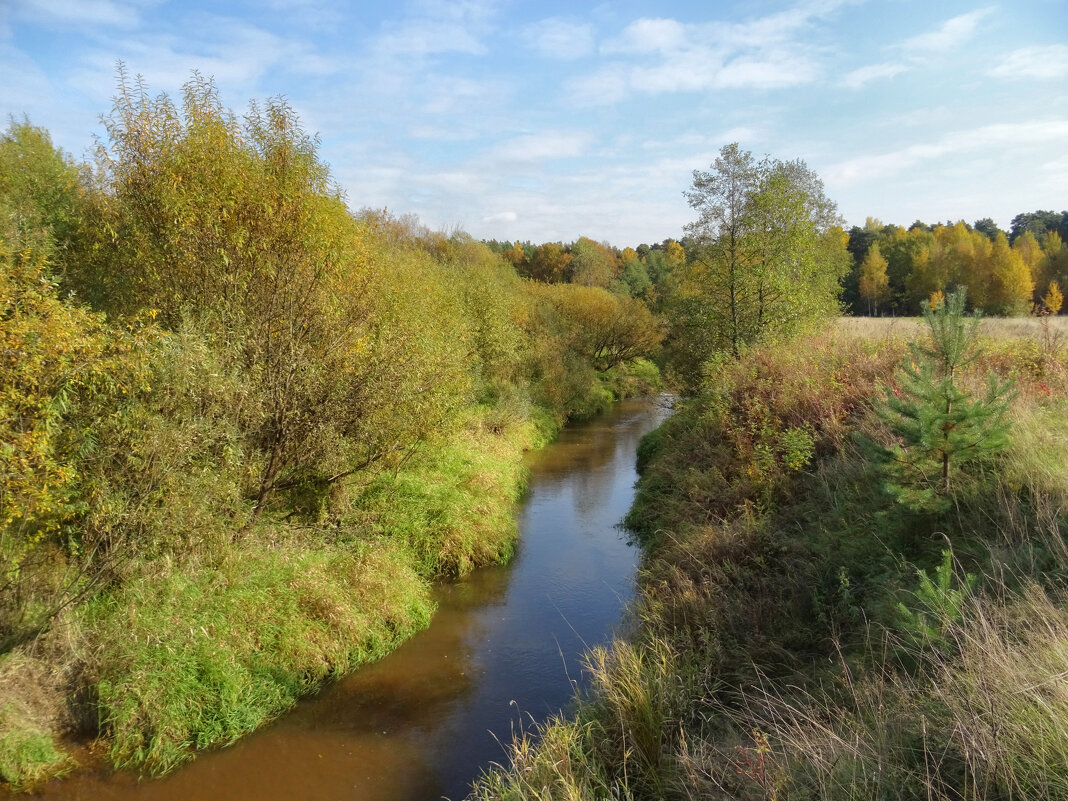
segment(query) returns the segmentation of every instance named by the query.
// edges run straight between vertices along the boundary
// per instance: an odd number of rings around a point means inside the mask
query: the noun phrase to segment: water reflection
[[[275,724],[225,750],[207,754],[166,779],[139,783],[131,775],[83,775],[47,788],[44,797],[77,801],[174,801],[192,799],[349,799],[365,801],[462,797],[481,768],[504,755],[500,744],[527,715],[540,719],[566,704],[581,676],[581,653],[590,645],[606,640],[632,594],[637,555],[616,527],[633,501],[634,457],[638,439],[668,413],[662,402],[628,401],[596,420],[567,429],[556,444],[530,457],[530,492],[520,512],[521,540],[517,555],[510,566],[480,570],[466,581],[437,589],[439,608],[430,627],[385,658],[332,685]]]

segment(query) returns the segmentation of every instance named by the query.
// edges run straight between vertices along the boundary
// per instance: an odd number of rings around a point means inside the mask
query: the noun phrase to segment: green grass
[[[107,592],[79,611],[90,679],[98,702],[100,727],[115,765],[157,774],[166,772],[199,750],[228,744],[283,712],[326,679],[380,657],[428,623],[432,612],[429,589],[432,578],[460,576],[480,565],[506,560],[512,553],[517,532],[513,508],[525,484],[522,448],[547,436],[534,422],[478,413],[454,436],[416,453],[397,470],[379,475],[369,486],[348,495],[348,510],[338,513],[332,524],[304,531],[268,523],[247,534],[215,560],[157,561],[145,565],[142,577]]]
[[[31,789],[41,781],[52,778],[69,767],[69,758],[56,748],[51,731],[29,726],[25,726],[11,720],[13,711],[11,707],[0,708],[0,778],[16,790]]]
[[[15,790],[26,790],[69,769],[73,765],[70,759],[56,744],[55,731],[62,714],[62,694],[55,676],[41,659],[30,656],[23,652],[15,652],[0,658],[0,748],[0,778]]]
[[[189,758],[195,750],[229,743],[281,713],[328,676],[344,672],[383,655],[428,622],[432,610],[427,583],[414,573],[401,546],[373,540],[341,547],[322,544],[313,550],[286,545],[272,547],[250,540],[213,570],[177,568],[146,581],[131,583],[90,603],[82,612],[87,641],[96,645],[88,660],[95,681],[101,728],[111,745],[114,764],[160,774]]]
[[[512,555],[518,533],[513,509],[525,487],[526,471],[522,458],[523,447],[546,437],[532,422],[504,426],[495,420],[492,431],[475,419],[453,439],[436,443],[416,455],[398,471],[380,476],[355,499],[352,514],[344,521],[348,530],[374,533],[406,547],[418,572],[425,577],[460,577],[479,566],[507,561]]]

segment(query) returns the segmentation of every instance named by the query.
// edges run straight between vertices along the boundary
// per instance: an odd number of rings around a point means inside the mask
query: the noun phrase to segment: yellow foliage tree
[[[1054,280],[1050,282],[1046,293],[1043,298],[1043,303],[1051,315],[1057,315],[1062,307],[1063,300],[1063,296],[1058,282]]]
[[[1034,284],[1030,270],[1019,253],[1010,248],[1007,239],[1003,233],[999,233],[993,243],[990,258],[990,271],[991,277],[990,292],[983,307],[992,313],[1006,315],[1017,315],[1026,314],[1030,307]]]
[[[887,274],[887,261],[881,254],[878,244],[876,243],[870,247],[860,268],[859,287],[861,298],[868,302],[870,313],[877,316],[880,303],[884,302],[889,297],[889,282]]]

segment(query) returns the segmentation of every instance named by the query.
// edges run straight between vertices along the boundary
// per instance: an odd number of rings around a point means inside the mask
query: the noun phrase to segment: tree
[[[444,252],[448,240],[427,231],[416,219],[371,212],[355,220],[318,155],[318,140],[303,129],[294,112],[281,99],[251,108],[241,121],[222,104],[214,84],[195,75],[185,86],[180,106],[165,95],[151,97],[139,81],[131,86],[120,69],[120,90],[112,115],[105,120],[108,138],[98,151],[98,180],[105,189],[98,213],[101,240],[95,258],[79,266],[83,284],[109,313],[158,308],[160,324],[173,329],[190,317],[216,344],[239,343],[230,356],[255,382],[244,428],[259,458],[250,467],[250,494],[257,514],[282,492],[313,484],[326,487],[373,465],[398,460],[434,429],[452,419],[468,385],[470,351],[455,344],[470,339],[454,287],[433,262],[431,254]]]
[[[694,171],[692,187],[684,193],[699,218],[685,227],[692,240],[684,276],[676,293],[675,322],[680,335],[692,338],[698,363],[719,349],[737,356],[745,346],[767,337],[792,334],[809,321],[838,313],[839,281],[848,268],[847,238],[837,225],[840,220],[818,177],[800,161],[786,162],[766,158],[758,162],[735,143],[724,147],[709,171]]]
[[[1039,266],[1036,282],[1036,293],[1043,293],[1054,280],[1061,286],[1068,285],[1068,249],[1064,245],[1062,238],[1056,231],[1051,231],[1042,239],[1042,259]]]
[[[1034,285],[1031,270],[1016,249],[1009,246],[1007,238],[1000,233],[994,241],[990,258],[991,291],[985,307],[993,313],[1005,315],[1021,315],[1027,313],[1031,302]],[[1030,238],[1029,232],[1017,240],[1017,243]]]
[[[909,353],[896,374],[897,388],[889,387],[884,398],[876,406],[876,412],[889,428],[895,441],[878,449],[886,477],[886,488],[899,502],[916,512],[942,512],[950,507],[963,465],[986,458],[1004,448],[1007,443],[1005,413],[1011,400],[1012,384],[989,374],[986,395],[975,400],[961,385],[962,371],[978,357],[978,317],[965,318],[965,290],[959,289],[935,310],[925,304],[922,311],[930,333],[930,345],[911,343]]]
[[[887,275],[887,261],[882,256],[877,242],[871,246],[860,267],[859,288],[860,297],[868,303],[869,313],[877,316],[880,303],[884,302],[889,297],[889,283]]]
[[[528,269],[528,261],[525,249],[517,240],[512,247],[503,252],[503,258],[512,264],[517,274],[523,275],[527,273]]]
[[[1033,278],[1037,279],[1040,271],[1044,254],[1038,240],[1031,231],[1027,230],[1012,242],[1012,250],[1019,254]]]
[[[614,252],[605,245],[597,243],[586,237],[580,237],[571,247],[570,276],[571,283],[613,290],[617,288],[620,269],[620,263]]]
[[[996,238],[999,233],[1003,233],[998,227],[991,217],[988,217],[976,220],[973,227],[976,231],[982,234],[992,241]]]
[[[529,262],[527,275],[533,279],[549,283],[556,283],[561,282],[565,279],[571,260],[571,254],[566,252],[560,244],[549,242],[541,245],[536,248]]]
[[[1068,237],[1068,211],[1059,212],[1040,210],[1034,212],[1017,214],[1012,220],[1011,224],[1009,238],[1010,243],[1015,243],[1016,239],[1026,231],[1030,231],[1036,238],[1040,238],[1049,231],[1058,231],[1063,238]]]
[[[1063,296],[1058,282],[1055,280],[1050,282],[1048,289],[1042,300],[1043,304],[1050,314],[1054,316],[1058,314],[1062,306],[1063,300]]]

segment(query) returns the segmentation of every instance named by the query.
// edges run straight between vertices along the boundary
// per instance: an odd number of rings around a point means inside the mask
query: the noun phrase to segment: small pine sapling
[[[988,374],[986,394],[975,399],[960,383],[962,372],[981,353],[978,344],[978,317],[965,317],[965,291],[962,287],[935,308],[925,303],[923,313],[930,332],[930,344],[910,343],[910,353],[896,372],[896,388],[888,388],[885,397],[875,403],[876,412],[893,434],[892,444],[878,448],[886,480],[885,487],[901,504],[916,512],[941,513],[949,509],[964,464],[985,459],[1003,449],[1008,443],[1005,414],[1012,398],[1012,382]]]

